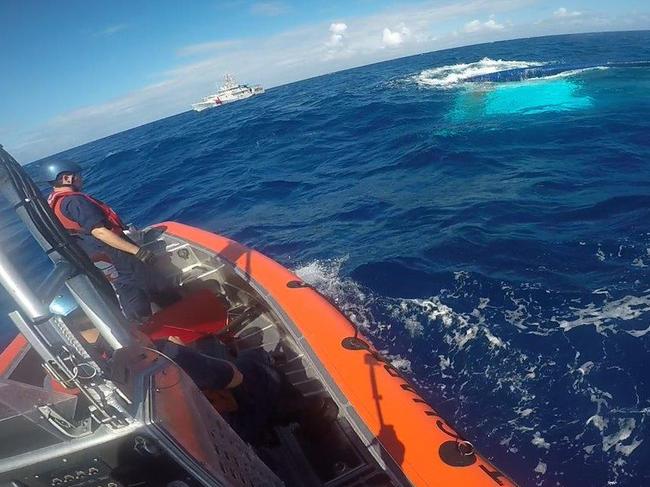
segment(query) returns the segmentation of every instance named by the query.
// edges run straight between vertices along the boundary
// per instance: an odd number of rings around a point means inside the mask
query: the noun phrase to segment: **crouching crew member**
[[[104,203],[82,192],[83,182],[80,165],[72,161],[57,160],[44,163],[44,179],[50,183],[53,189],[48,199],[49,204],[59,221],[94,262],[109,260],[117,274],[110,277],[115,289],[122,309],[127,318],[136,321],[145,321],[152,313],[151,302],[164,306],[178,299],[178,293],[174,290],[172,280],[164,276],[152,265],[156,257],[151,251],[137,245],[124,234],[125,226],[116,212]]]

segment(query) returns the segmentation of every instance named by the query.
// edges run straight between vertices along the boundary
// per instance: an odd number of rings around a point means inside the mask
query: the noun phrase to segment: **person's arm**
[[[109,246],[128,253],[134,255],[138,254],[139,247],[106,228],[100,225],[99,227],[93,228],[91,232],[92,236]]]

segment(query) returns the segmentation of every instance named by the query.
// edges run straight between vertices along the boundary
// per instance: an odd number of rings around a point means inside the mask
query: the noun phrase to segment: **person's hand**
[[[155,258],[155,254],[149,250],[143,247],[140,247],[138,251],[135,255],[136,258],[142,262],[146,264],[152,263]]]

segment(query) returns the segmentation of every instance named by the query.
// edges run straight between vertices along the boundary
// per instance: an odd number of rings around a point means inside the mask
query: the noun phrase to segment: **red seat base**
[[[153,315],[140,329],[153,340],[166,339],[173,335],[187,344],[194,342],[201,338],[222,332],[227,327],[227,310],[222,300],[213,294],[210,290],[202,289],[163,309]]]

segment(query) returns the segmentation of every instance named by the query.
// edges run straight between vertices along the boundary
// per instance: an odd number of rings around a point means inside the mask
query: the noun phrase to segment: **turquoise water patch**
[[[484,86],[469,89],[459,94],[455,101],[455,105],[450,114],[451,120],[467,120],[482,116],[517,114],[527,115],[548,112],[570,111],[590,108],[593,104],[593,99],[588,96],[580,94],[580,85],[565,79],[558,80],[530,81],[519,83],[511,83],[486,87]]]
[[[567,80],[555,80],[551,81],[530,82],[513,85],[502,85],[487,94],[485,102],[485,115],[516,113],[529,114],[583,109],[591,107],[593,103],[590,97],[578,94],[580,87],[575,83]]]

